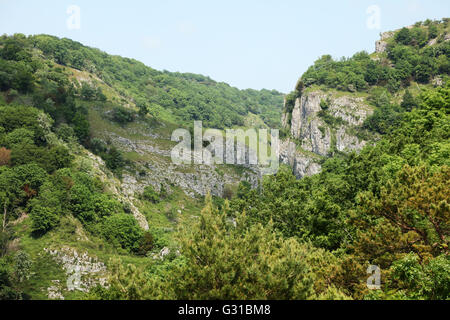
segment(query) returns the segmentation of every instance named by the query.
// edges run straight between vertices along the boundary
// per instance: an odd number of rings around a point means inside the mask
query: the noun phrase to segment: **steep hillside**
[[[169,154],[176,143],[171,141],[171,133],[177,128],[191,128],[194,120],[203,120],[204,126],[233,127],[279,125],[282,95],[275,91],[240,90],[199,75],[159,72],[133,60],[112,56],[69,40],[46,36],[26,36],[18,35],[0,37],[0,166],[1,202],[4,209],[1,233],[1,254],[12,260],[18,250],[25,264],[32,261],[33,278],[20,281],[14,278],[0,284],[0,298],[75,298],[91,287],[103,282],[110,258],[121,255],[123,260],[138,265],[154,257],[155,266],[173,247],[173,234],[182,219],[188,221],[199,214],[204,194],[211,192],[219,203],[223,202],[220,197],[232,194],[241,180],[257,186],[259,177],[258,169],[249,167],[173,165]],[[13,262],[1,258],[0,273],[12,274]],[[75,270],[80,279],[72,277]]]
[[[224,83],[218,83],[208,77],[197,74],[162,72],[153,69],[136,60],[109,55],[97,49],[87,47],[68,39],[60,39],[46,35],[31,36],[27,38],[17,34],[14,38],[8,39],[4,37],[1,42],[9,48],[20,46],[33,51],[38,50],[42,57],[63,66],[67,66],[86,73],[77,73],[79,80],[86,80],[95,88],[104,84],[117,92],[118,96],[110,98],[123,105],[136,106],[144,113],[149,113],[161,119],[178,124],[192,124],[192,120],[202,120],[207,127],[221,128],[235,126],[241,126],[245,124],[245,119],[249,113],[257,114],[270,126],[278,126],[280,113],[282,105],[282,94],[274,90],[239,90]]]

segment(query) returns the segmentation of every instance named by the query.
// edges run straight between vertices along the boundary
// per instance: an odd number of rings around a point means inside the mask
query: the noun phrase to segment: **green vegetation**
[[[280,92],[265,90],[258,91],[250,89],[239,90],[224,83],[218,83],[207,77],[199,75],[164,72],[157,71],[135,60],[109,55],[97,49],[87,47],[68,39],[60,39],[46,35],[40,35],[27,37],[17,34],[12,37],[3,36],[0,40],[0,46],[3,46],[0,63],[0,89],[5,90],[11,88],[21,92],[26,92],[31,89],[37,70],[52,60],[61,65],[89,72],[105,84],[117,91],[127,102],[135,105],[142,115],[148,114],[172,120],[178,123],[188,124],[195,120],[202,120],[205,126],[219,128],[243,125],[245,116],[250,112],[259,115],[269,127],[279,127],[283,98]],[[88,101],[105,101],[106,97],[100,89],[100,84],[94,85],[84,82],[77,90],[80,97]],[[61,69],[57,67],[47,78],[47,82],[65,82]],[[32,53],[37,48],[45,57],[44,61]],[[120,114],[118,119],[123,119]]]
[[[83,299],[450,299],[450,270],[449,247],[450,225],[450,136],[449,41],[444,41],[444,34],[448,33],[448,19],[441,22],[428,21],[397,31],[388,41],[387,52],[370,56],[363,52],[337,62],[325,55],[301,77],[294,91],[285,97],[288,112],[305,90],[320,89],[362,97],[375,108],[373,115],[366,119],[362,128],[346,128],[376,134],[379,140],[351,154],[332,152],[328,158],[316,156],[323,167],[319,174],[297,180],[289,167],[281,167],[276,175],[264,177],[258,188],[253,189],[248,182],[224,185],[222,197],[192,198],[167,180],[137,191],[132,202],[127,202],[114,183],[124,170],[137,176],[144,174],[135,163],[151,160],[133,151],[123,153],[101,134],[103,129],[130,139],[144,139],[132,130],[141,124],[153,128],[166,137],[176,125],[202,119],[210,127],[244,126],[248,119],[261,125],[279,126],[281,94],[274,91],[239,90],[199,75],[155,71],[134,60],[109,55],[72,41],[43,35],[26,37],[20,34],[0,37],[0,299],[45,299],[53,280],[66,281],[68,275],[44,248],[66,245],[98,258],[107,265],[109,287],[97,286],[86,293],[63,291],[66,298]],[[378,265],[382,271],[382,290],[369,290],[366,285],[368,265]],[[329,100],[321,100],[319,115],[330,128],[345,125],[344,119],[332,117]],[[102,176],[97,175],[84,147],[103,158],[106,168]],[[137,207],[149,224],[149,231],[142,230],[132,206]],[[223,176],[230,167],[222,166],[215,171]],[[196,167],[180,168],[196,174]],[[159,137],[155,141],[170,143]]]
[[[302,85],[306,87],[314,85],[323,85],[327,87],[350,92],[365,91],[375,85],[384,86],[391,92],[396,92],[403,87],[407,87],[413,80],[422,83],[428,83],[436,76],[448,75],[450,71],[450,62],[449,58],[450,42],[442,40],[449,27],[447,19],[443,22],[436,21],[426,26],[416,26],[411,29],[404,28],[397,32],[388,43],[387,54],[378,56],[376,60],[372,59],[366,52],[360,52],[349,58],[343,58],[339,61],[334,61],[330,55],[324,55],[313,64],[301,78]],[[431,40],[436,38],[436,44],[431,47],[425,45]]]

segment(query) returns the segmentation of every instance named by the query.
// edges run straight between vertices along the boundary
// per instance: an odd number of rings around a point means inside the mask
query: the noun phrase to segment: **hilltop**
[[[373,143],[394,128],[404,112],[408,112],[418,105],[418,97],[424,90],[442,85],[447,81],[450,70],[449,58],[450,46],[450,29],[448,19],[441,21],[431,21],[419,22],[412,26],[393,31],[382,33],[373,53],[359,52],[351,57],[336,61],[329,55],[322,56],[302,76],[298,81],[295,90],[286,96],[282,118],[282,126],[285,139],[282,145],[281,156],[282,161],[292,166],[297,177],[318,173],[322,162],[328,157],[361,149],[367,144]]]

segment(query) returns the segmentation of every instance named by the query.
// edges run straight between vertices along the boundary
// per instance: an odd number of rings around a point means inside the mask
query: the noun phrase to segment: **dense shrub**
[[[131,252],[138,252],[140,245],[140,241],[143,236],[143,232],[137,223],[135,218],[133,216],[125,214],[115,214],[105,219],[102,228],[102,233],[105,238],[109,241],[116,246],[130,251]]]
[[[158,203],[160,200],[160,195],[157,193],[152,185],[149,185],[145,187],[143,192],[142,195],[143,199],[150,201],[154,203]]]

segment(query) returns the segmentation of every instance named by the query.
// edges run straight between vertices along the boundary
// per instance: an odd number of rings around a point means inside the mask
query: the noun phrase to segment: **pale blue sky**
[[[49,34],[72,39],[107,52],[137,59],[154,68],[160,70],[200,73],[240,88],[275,89],[285,92],[291,91],[300,75],[321,55],[328,53],[336,57],[349,56],[358,51],[364,50],[372,52],[380,32],[395,29],[427,18],[436,19],[450,16],[450,0],[351,0],[331,1],[315,0],[311,1],[291,0],[178,0],[121,1],[85,0],[0,0],[0,33]],[[70,31],[65,24],[68,18],[67,9],[72,4],[81,8],[81,29]],[[377,5],[380,9],[380,29],[367,28],[367,7]]]

